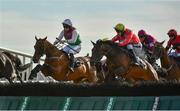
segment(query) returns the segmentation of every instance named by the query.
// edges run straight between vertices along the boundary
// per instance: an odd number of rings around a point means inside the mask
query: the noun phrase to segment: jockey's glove
[[[66,44],[67,40],[61,40],[60,43],[64,44],[65,42]]]

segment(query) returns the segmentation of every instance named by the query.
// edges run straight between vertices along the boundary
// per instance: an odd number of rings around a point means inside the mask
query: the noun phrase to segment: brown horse
[[[161,42],[158,42],[155,44],[152,56],[153,58],[158,59],[160,58],[161,66],[162,67],[166,69],[167,69],[168,73],[168,75],[164,77],[166,78],[164,79],[171,80],[180,80],[180,69],[174,60],[175,59],[171,59],[169,58],[166,50],[163,46],[163,44],[165,41]]]
[[[123,78],[129,82],[134,83],[138,81],[144,80],[147,81],[158,81],[158,77],[156,72],[153,68],[148,62],[144,60],[145,68],[143,68],[139,66],[132,65],[132,60],[129,55],[129,51],[128,53],[127,50],[108,40],[106,41],[98,40],[96,43],[92,42],[94,46],[92,50],[91,63],[91,64],[95,64],[95,63],[100,61],[103,56],[106,56],[106,65],[107,63],[108,70],[105,82],[110,82],[118,76]]]
[[[35,52],[33,56],[33,60],[36,64],[38,62],[41,56],[46,55],[45,61],[43,65],[44,66],[39,66],[34,69],[40,69],[37,71],[41,70],[42,73],[46,76],[50,76],[54,78],[56,80],[69,81],[73,81],[77,83],[80,82],[85,81],[91,83],[96,83],[97,81],[96,72],[95,67],[91,67],[90,64],[90,58],[88,57],[80,57],[76,58],[79,62],[79,66],[75,67],[74,72],[70,71],[68,67],[69,62],[69,58],[66,53],[60,50],[56,47],[46,40],[48,38],[46,37],[43,39],[37,39],[37,37],[35,37],[36,41],[36,43],[34,47],[35,48]],[[37,74],[33,74],[36,76],[37,76]],[[30,79],[32,76],[31,74]],[[35,72],[37,72],[36,70]]]

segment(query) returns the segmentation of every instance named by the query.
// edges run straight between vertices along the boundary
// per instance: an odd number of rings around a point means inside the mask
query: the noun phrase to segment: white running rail
[[[32,55],[23,53],[23,52],[16,51],[9,49],[0,47],[0,51],[4,51],[9,52],[14,55],[20,58],[22,63],[22,64],[26,64],[32,62]],[[20,74],[22,78],[23,81],[27,81],[29,77],[31,71],[33,67],[33,63],[31,66],[31,67],[24,71],[20,72]],[[40,59],[40,62],[45,61],[42,59]]]

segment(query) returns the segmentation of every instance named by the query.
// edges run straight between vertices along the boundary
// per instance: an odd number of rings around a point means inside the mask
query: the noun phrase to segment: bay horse
[[[127,52],[127,50],[121,47],[109,40],[104,41],[100,40],[99,40],[95,43],[91,41],[93,45],[91,60],[91,65],[92,65],[101,60],[103,56],[106,56],[106,62],[108,70],[107,75],[105,78],[105,82],[110,82],[115,79],[116,76],[123,78],[129,82],[131,83],[135,83],[142,80],[147,81],[159,81],[158,76],[156,72],[153,68],[148,62],[144,60],[144,64],[147,66],[144,68],[143,68],[139,66],[132,65],[132,60],[130,57],[129,52]]]
[[[166,50],[163,46],[163,43],[166,41],[161,41],[163,42],[156,42],[154,47],[152,57],[156,59],[156,60],[160,58],[161,66],[162,67],[166,69],[168,73],[169,74],[164,77],[164,78],[168,80],[180,80],[180,67],[179,69],[178,64],[176,64],[175,60],[170,58],[168,55],[167,51]]]
[[[42,39],[40,38],[38,39],[35,35],[36,42],[34,47],[35,51],[33,57],[33,61],[34,63],[38,63],[39,59],[45,54],[45,61],[43,65],[36,65],[38,66],[34,68],[35,70],[34,72],[33,69],[29,79],[32,79],[33,75],[34,77],[37,76],[37,72],[40,71],[46,76],[50,76],[59,81],[73,81],[74,83],[78,83],[83,81],[91,83],[96,83],[97,81],[96,72],[95,67],[91,67],[90,62],[90,58],[88,57],[77,57],[76,59],[80,62],[79,66],[78,66],[74,68],[74,72],[70,71],[68,67],[69,62],[69,58],[66,53],[60,50],[49,42],[49,41],[45,40],[48,38],[46,37]]]
[[[16,73],[16,69],[15,64],[11,59],[12,58],[9,58],[6,54],[9,52],[0,52],[0,78],[5,77],[10,83],[14,83],[12,81],[16,78],[18,78],[22,84],[22,82],[23,82],[20,76],[18,76],[20,75]]]

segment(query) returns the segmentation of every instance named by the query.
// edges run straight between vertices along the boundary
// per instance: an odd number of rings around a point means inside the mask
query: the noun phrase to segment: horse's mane
[[[46,42],[51,45],[49,46],[52,47],[58,50],[58,52],[60,52],[64,53],[67,57],[68,58],[69,58],[68,54],[64,51],[62,49],[60,50],[50,42],[48,40],[44,41]]]
[[[128,55],[129,55],[129,53],[126,47],[125,46],[121,47],[117,45],[119,44],[112,42],[111,40],[108,40],[104,41],[98,41],[103,44],[107,44],[112,47],[112,49],[116,50],[118,53],[119,51],[124,53]],[[98,43],[98,42],[97,41],[97,43]]]
[[[46,42],[51,45],[48,46],[58,49],[56,50],[60,50],[50,42],[47,40],[44,41]]]

